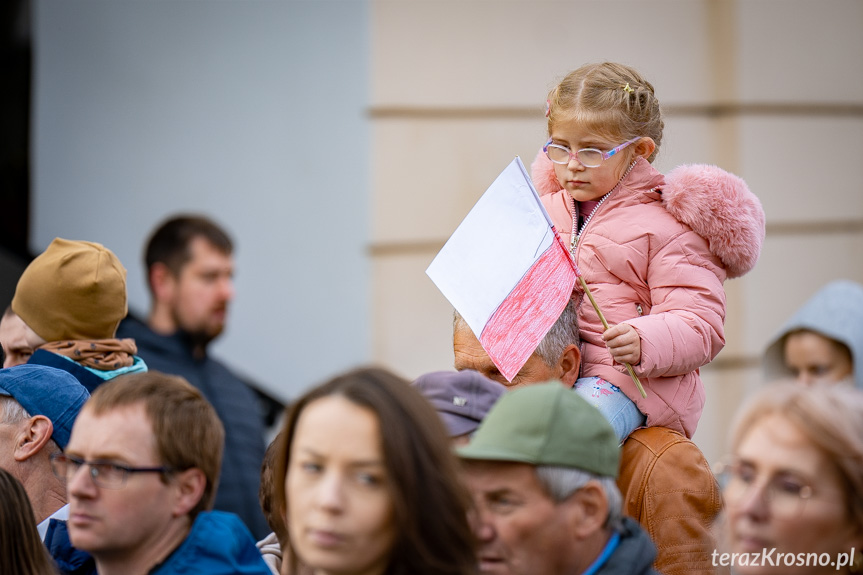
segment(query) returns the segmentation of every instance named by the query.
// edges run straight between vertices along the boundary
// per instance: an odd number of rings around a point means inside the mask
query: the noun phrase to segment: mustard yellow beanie
[[[32,261],[19,279],[11,305],[12,309],[35,333],[48,342],[68,340],[93,340],[114,338],[118,324],[127,315],[126,270],[112,251],[97,243],[55,238],[46,250]]]

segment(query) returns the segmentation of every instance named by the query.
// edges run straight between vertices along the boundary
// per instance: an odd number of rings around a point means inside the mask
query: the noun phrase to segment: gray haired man
[[[87,390],[73,375],[62,370],[40,365],[27,364],[0,369],[0,467],[9,472],[22,483],[34,510],[40,536],[63,574],[86,575],[95,574],[95,565],[89,555],[74,548],[69,542],[66,521],[69,516],[65,485],[52,472],[51,457],[59,455],[67,447],[73,425],[83,406],[90,396]]]
[[[476,511],[474,530],[480,545],[479,552],[480,572],[484,574],[515,575],[595,574],[608,575],[620,573],[652,575],[655,547],[648,536],[633,519],[622,517],[620,493],[615,483],[620,457],[617,437],[611,426],[598,410],[559,382],[554,381],[513,390],[503,395],[492,408],[468,445],[457,450],[464,461],[466,480],[474,500]]]

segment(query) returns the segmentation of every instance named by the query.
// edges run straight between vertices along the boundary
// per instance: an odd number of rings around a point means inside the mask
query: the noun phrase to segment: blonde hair
[[[817,449],[823,453],[835,466],[841,478],[850,519],[859,527],[863,528],[863,392],[850,386],[827,384],[804,386],[788,383],[777,383],[764,388],[745,404],[738,414],[730,435],[732,453],[736,450],[755,424],[769,415],[780,415],[801,431]]]
[[[576,122],[589,131],[610,139],[623,141],[638,137],[651,137],[657,146],[647,161],[653,162],[660,148],[664,126],[659,104],[652,85],[636,70],[624,64],[605,62],[585,65],[569,73],[548,95],[548,130],[550,135],[554,126],[561,122]]]

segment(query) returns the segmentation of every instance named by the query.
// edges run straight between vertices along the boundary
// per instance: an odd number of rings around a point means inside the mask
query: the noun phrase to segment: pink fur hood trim
[[[759,200],[749,189],[744,180],[716,166],[703,164],[686,164],[673,169],[665,177],[665,185],[661,188],[663,206],[679,221],[685,224],[708,241],[711,252],[718,257],[725,267],[729,278],[740,277],[753,269],[759,257],[765,236],[765,215]],[[541,149],[531,165],[532,180],[540,196],[556,192],[562,189],[555,175],[553,164]]]

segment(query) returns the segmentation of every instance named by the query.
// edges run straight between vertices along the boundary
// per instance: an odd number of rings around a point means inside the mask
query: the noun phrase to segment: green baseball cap
[[[598,410],[558,380],[517,389],[504,394],[491,409],[468,445],[458,448],[457,453],[462,459],[471,459],[518,462],[536,465],[549,465],[574,468],[604,476],[617,477],[620,458],[619,440],[609,422]]]

